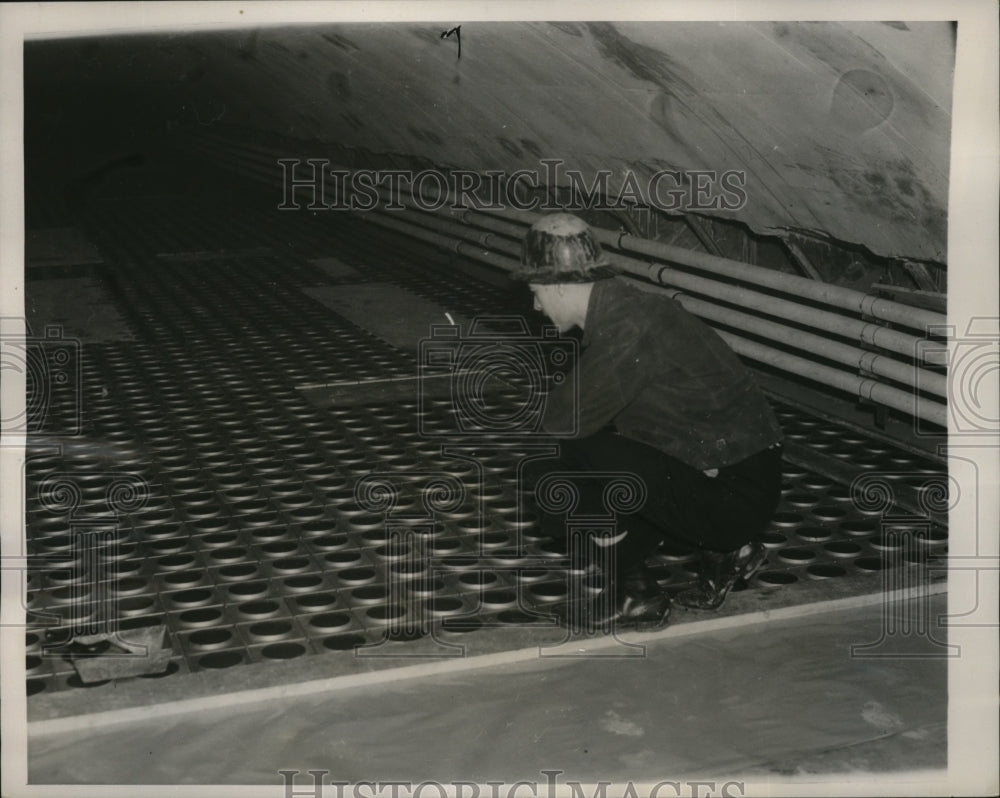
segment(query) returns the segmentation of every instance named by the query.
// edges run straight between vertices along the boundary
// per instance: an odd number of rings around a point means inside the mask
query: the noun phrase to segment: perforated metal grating
[[[489,634],[487,627],[542,623],[554,601],[600,591],[599,577],[567,569],[556,543],[541,536],[530,503],[517,492],[517,462],[531,450],[522,442],[475,448],[464,438],[438,437],[454,425],[452,400],[372,402],[323,409],[309,404],[297,384],[413,376],[417,360],[311,300],[301,289],[337,281],[304,259],[334,253],[369,279],[395,283],[468,317],[511,310],[511,296],[501,289],[457,275],[444,254],[382,234],[376,239],[349,219],[290,220],[279,241],[269,239],[268,225],[246,213],[227,226],[215,226],[211,209],[165,199],[139,208],[107,203],[89,219],[110,265],[93,268],[133,330],[135,342],[83,346],[79,381],[66,384],[35,412],[43,433],[80,432],[66,439],[40,434],[31,440],[26,477],[28,553],[37,563],[28,573],[28,666],[28,694],[84,686],[57,645],[113,609],[123,628],[165,622],[173,652],[169,674],[314,655],[349,656],[354,645],[433,631],[446,635]],[[858,580],[858,590],[875,591],[878,571],[921,563],[946,551],[947,531],[912,514],[858,501],[849,486],[787,462],[782,503],[766,536],[768,563],[744,590],[791,590],[808,580]],[[781,404],[777,408],[787,437],[857,468],[943,491],[941,465]],[[675,592],[695,579],[693,552],[663,549],[651,560],[660,583]],[[376,491],[365,500],[363,479],[372,473],[385,474],[400,492],[388,525]],[[434,477],[445,477],[452,492],[430,521],[419,501]],[[514,390],[489,396],[498,412],[521,397]]]

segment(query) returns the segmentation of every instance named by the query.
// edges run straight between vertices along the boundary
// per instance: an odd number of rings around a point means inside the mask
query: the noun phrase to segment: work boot
[[[563,604],[555,610],[561,622],[575,631],[610,631],[615,628],[657,629],[667,624],[671,607],[670,598],[659,586],[645,564],[631,565],[617,578],[610,581],[601,594],[584,602]]]
[[[695,609],[714,610],[720,607],[731,589],[741,580],[748,580],[766,562],[766,550],[762,544],[756,542],[747,544],[738,550],[726,553],[719,553],[706,550],[702,552],[697,586],[683,591],[676,596],[676,600],[683,606]]]

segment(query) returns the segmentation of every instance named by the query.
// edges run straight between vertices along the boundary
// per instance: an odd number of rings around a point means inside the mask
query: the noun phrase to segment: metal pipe
[[[716,322],[812,352],[864,372],[888,378],[913,388],[917,387],[945,398],[947,397],[947,383],[944,376],[933,372],[918,369],[878,353],[864,350],[716,304],[675,290],[667,292],[697,315]],[[426,226],[447,236],[458,236],[487,247],[498,243],[497,237],[472,231],[460,221],[439,218],[435,215],[410,211],[388,212],[395,216],[402,216],[413,224]],[[508,255],[517,255],[517,247],[510,242],[505,242]],[[508,268],[516,268],[517,264],[513,264]]]
[[[946,324],[946,316],[932,311],[908,306],[858,291],[712,255],[595,227],[593,231],[602,244],[617,249],[644,255],[725,276],[743,282],[750,282],[851,311],[877,319],[900,324],[923,332],[932,327],[940,327]],[[541,218],[543,214],[507,209],[491,209],[489,213],[531,224]]]
[[[845,317],[833,312],[801,305],[791,300],[760,293],[748,288],[719,282],[706,277],[678,271],[669,266],[642,261],[626,256],[620,256],[619,262],[627,266],[630,273],[640,275],[653,282],[680,287],[743,307],[750,307],[778,318],[796,322],[866,344],[910,357],[916,357],[918,339],[912,335],[872,323]]]
[[[947,411],[944,405],[871,379],[842,371],[724,331],[717,331],[738,354],[904,412],[943,426],[947,424]],[[446,234],[433,232],[410,222],[402,222],[390,217],[391,212],[365,215],[366,219],[387,228],[443,247],[451,251],[486,262],[509,271],[518,268],[520,263],[512,259],[458,242]],[[735,315],[753,323],[744,331],[759,332],[752,326],[763,321],[738,312],[729,311],[698,299],[681,295],[679,299],[684,303],[694,302],[702,309],[708,309],[726,323],[739,327],[739,323],[731,324]],[[851,354],[857,354],[857,360],[848,360],[848,364],[858,367],[865,365],[882,368],[889,362],[887,358],[866,360],[867,356],[873,354],[854,350]],[[824,356],[834,353],[844,356],[852,348],[812,336],[822,345]],[[770,325],[771,331],[778,330],[787,335],[796,331],[764,320],[763,325]],[[905,364],[895,364],[913,373]],[[938,382],[938,389],[945,387]]]
[[[477,260],[508,271],[516,266],[517,262],[507,257],[479,247],[470,246],[467,242],[456,241],[448,236],[428,230],[408,222],[399,221],[380,213],[365,214],[365,219],[380,226],[426,242],[462,256]]]
[[[891,322],[924,332],[931,327],[943,328],[947,321],[945,315],[929,310],[908,306],[858,291],[745,263],[660,242],[648,240],[629,233],[620,233],[595,227],[594,232],[602,244],[618,250],[645,255],[720,275],[793,294],[847,310],[872,318]],[[490,209],[490,213],[526,226],[541,218],[542,214],[526,211],[507,209]],[[454,198],[450,191],[443,194],[431,188],[428,192],[435,201],[452,202]],[[470,209],[461,212],[481,225],[486,212]],[[270,154],[266,150],[243,144],[242,149],[266,156]]]
[[[924,332],[931,327],[944,327],[947,316],[930,310],[915,308],[851,289],[776,271],[710,254],[697,252],[661,242],[652,241],[630,234],[594,228],[595,234],[602,243],[615,249],[645,255],[728,277],[743,282],[749,282],[790,293],[881,320],[895,323]],[[538,220],[542,215],[534,212],[508,209],[492,209],[488,212],[527,226]],[[452,192],[445,192],[445,197],[435,189],[428,191],[436,201],[454,201]],[[242,150],[265,156],[274,156],[265,149],[242,144]],[[465,212],[479,219],[485,212],[473,210]],[[232,142],[225,142],[227,154],[232,155]]]
[[[859,397],[900,411],[908,415],[921,418],[942,427],[947,427],[947,407],[939,403],[922,399],[912,393],[893,388],[875,380],[863,378],[780,351],[720,330],[720,335],[738,354],[835,388],[854,394]]]
[[[788,286],[796,286],[800,295],[864,314],[914,326],[914,315],[924,324],[943,324],[944,316],[928,311],[921,311],[847,289],[811,281],[757,267],[601,229],[594,228],[600,240],[615,249],[637,252],[748,281],[748,271],[756,283],[788,292]],[[738,304],[749,300],[769,313],[850,337],[857,336],[860,341],[907,355],[916,354],[916,337],[763,294],[621,255],[624,268],[660,284],[672,284]],[[515,254],[518,245],[472,230],[464,231],[456,242],[457,226],[473,225],[492,230],[516,240],[523,232],[525,225],[540,217],[540,213],[500,211],[501,220],[473,209],[461,210],[450,208],[446,214],[457,221],[449,223],[422,210],[405,211],[407,221],[391,218],[384,210],[364,216],[375,224],[498,268],[511,270],[520,266],[516,260],[484,248],[491,247]],[[850,374],[726,332],[719,333],[741,355],[941,425],[947,426],[946,406],[871,379]],[[678,300],[700,315],[766,337],[782,335],[781,341],[799,339],[820,355],[915,387],[916,369],[877,354],[860,350],[677,292]],[[225,155],[239,159],[252,175],[273,179],[273,169],[263,167],[255,157],[243,157],[227,148]],[[919,387],[946,397],[946,383],[941,375],[923,371]],[[447,230],[447,234],[426,229],[435,226]],[[904,321],[898,316],[902,310],[908,315]],[[413,201],[405,203],[411,208],[418,207]],[[912,376],[903,380],[904,370]]]
[[[867,344],[911,357],[916,356],[918,339],[911,335],[874,324],[844,317],[828,311],[805,307],[790,300],[759,293],[748,288],[721,283],[702,276],[679,272],[669,267],[642,261],[626,256],[620,256],[619,264],[626,267],[630,273],[641,276],[655,283],[671,285],[742,306],[751,306],[778,318],[797,322]],[[458,228],[445,226],[447,222],[425,212],[423,218],[410,220],[428,227],[437,227],[445,233],[460,235]],[[785,328],[790,335],[798,332]],[[380,210],[377,213],[400,213]]]
[[[686,308],[700,317],[803,350],[837,362],[856,370],[887,378],[907,386],[920,389],[947,399],[947,380],[943,375],[920,369],[878,353],[839,343],[822,337],[714,304],[676,291],[674,298]]]

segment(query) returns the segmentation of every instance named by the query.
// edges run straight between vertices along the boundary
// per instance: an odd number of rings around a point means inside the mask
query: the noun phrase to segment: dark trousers
[[[609,431],[602,431],[590,437],[561,441],[559,457],[529,462],[524,471],[528,485],[534,485],[545,476],[558,472],[576,475],[582,489],[579,505],[574,511],[577,516],[607,514],[598,480],[589,480],[586,475],[617,473],[633,474],[645,488],[645,503],[634,512],[617,516],[616,529],[629,532],[620,549],[619,561],[623,566],[643,559],[664,541],[720,552],[732,551],[753,540],[764,531],[779,501],[782,481],[781,448],[776,445],[735,464],[721,468],[716,476],[712,477],[652,447]],[[539,507],[543,532],[559,540],[567,531],[567,514],[543,512]]]

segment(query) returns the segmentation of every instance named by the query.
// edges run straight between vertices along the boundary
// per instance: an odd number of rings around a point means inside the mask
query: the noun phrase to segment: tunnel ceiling
[[[538,170],[541,158],[556,158],[589,176],[610,169],[615,192],[629,171],[642,183],[659,170],[745,170],[746,205],[717,215],[737,219],[760,233],[805,232],[864,247],[879,255],[945,263],[954,30],[948,23],[600,23],[472,23],[461,26],[461,59],[455,37],[441,38],[447,24],[341,25],[36,42],[26,48],[26,136],[37,135],[39,147],[56,140],[50,127],[108,142],[145,129],[211,129],[216,122],[382,153],[422,157],[444,168]]]

